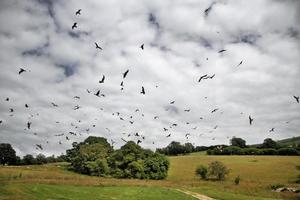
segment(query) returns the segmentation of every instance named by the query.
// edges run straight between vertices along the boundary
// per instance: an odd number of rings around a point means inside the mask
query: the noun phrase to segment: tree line
[[[11,165],[36,165],[50,163],[61,162],[65,161],[65,156],[63,155],[55,157],[54,155],[50,156],[46,156],[42,154],[39,154],[34,157],[33,155],[29,154],[26,155],[22,158],[16,155],[16,153],[11,144],[5,143],[0,143],[0,165],[6,165],[4,164]]]
[[[230,141],[230,145],[223,145],[201,146],[195,146],[190,143],[181,144],[180,142],[172,141],[168,146],[164,148],[159,148],[155,150],[161,154],[174,156],[178,155],[182,155],[194,152],[206,151],[208,155],[300,155],[300,146],[297,144],[290,146],[280,144],[270,138],[265,139],[262,144],[258,145],[246,145],[246,142],[243,138],[233,137]]]

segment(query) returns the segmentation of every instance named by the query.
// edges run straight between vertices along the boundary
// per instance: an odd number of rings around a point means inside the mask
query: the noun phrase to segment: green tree
[[[1,143],[0,146],[0,164],[4,165],[6,164],[11,165],[16,163],[16,153],[15,151],[10,144],[6,143]]]
[[[276,141],[275,141],[270,138],[266,138],[261,146],[261,148],[270,148],[277,149],[279,146]]]
[[[233,137],[230,141],[231,146],[236,146],[241,148],[245,148],[246,146],[246,141],[241,138]]]
[[[218,161],[214,161],[210,163],[208,168],[208,172],[209,176],[210,176],[218,180],[224,180],[226,176],[227,175],[229,174],[229,170],[222,162]]]
[[[195,172],[197,176],[199,176],[203,179],[207,179],[208,168],[206,166],[202,165],[201,165],[197,167]]]
[[[22,160],[22,163],[25,165],[31,165],[36,164],[36,159],[30,154],[28,154],[24,156]]]
[[[45,155],[41,154],[38,154],[36,157],[36,164],[43,164],[47,163],[47,159],[46,159]]]

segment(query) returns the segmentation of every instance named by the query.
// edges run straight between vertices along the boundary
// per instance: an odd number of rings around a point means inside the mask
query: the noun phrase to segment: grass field
[[[239,199],[255,199],[259,200],[266,199],[300,199],[300,194],[282,193],[271,192],[270,185],[278,183],[288,186],[299,187],[299,185],[292,183],[300,172],[295,166],[300,165],[300,157],[266,156],[208,156],[201,153],[196,153],[186,156],[169,157],[171,164],[167,180],[156,181],[144,180],[123,180],[107,178],[90,177],[74,173],[66,169],[68,164],[64,163],[51,164],[40,166],[4,167],[0,167],[0,199],[21,199],[25,200],[30,199],[150,199],[195,199],[175,190],[177,188],[200,193],[218,199],[232,200]],[[215,159],[224,162],[231,170],[229,177],[224,181],[220,182],[214,181],[204,181],[195,176],[194,172],[197,165],[202,164],[207,164]],[[238,175],[242,176],[240,185],[234,185],[233,180]]]

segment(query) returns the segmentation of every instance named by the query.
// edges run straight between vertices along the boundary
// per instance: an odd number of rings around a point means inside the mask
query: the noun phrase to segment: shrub
[[[228,147],[227,147],[223,149],[223,154],[226,155],[241,155],[242,149],[240,147],[236,146],[230,146]]]
[[[245,148],[242,150],[242,154],[245,155],[260,155],[261,153],[259,149],[255,148]]]
[[[234,181],[235,183],[235,185],[239,185],[241,179],[240,176],[237,176]]]
[[[215,162],[211,162],[208,168],[208,174],[218,180],[224,180],[226,176],[227,175],[229,174],[229,170],[222,162],[218,161],[213,161]]]
[[[208,168],[206,166],[202,165],[201,165],[197,167],[195,172],[197,176],[199,176],[203,179],[207,179]]]
[[[268,148],[266,149],[261,149],[260,151],[262,155],[277,155],[278,153],[276,149]]]
[[[278,151],[278,155],[298,155],[299,153],[296,149],[292,148],[280,148]]]

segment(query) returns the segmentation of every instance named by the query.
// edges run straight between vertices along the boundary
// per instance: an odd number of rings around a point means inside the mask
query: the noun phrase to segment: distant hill
[[[283,146],[296,146],[294,145],[300,146],[300,136],[299,137],[295,137],[279,140],[276,141],[277,143]],[[252,145],[248,145],[251,147],[256,147],[262,144],[254,144]]]
[[[278,140],[277,142],[282,145],[285,145],[289,146],[293,145],[297,144],[295,145],[300,145],[300,136],[298,137],[294,137],[281,140]]]

